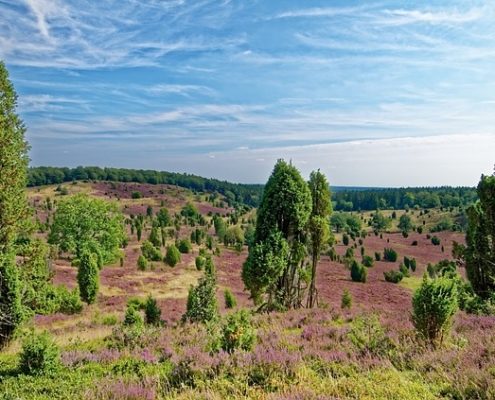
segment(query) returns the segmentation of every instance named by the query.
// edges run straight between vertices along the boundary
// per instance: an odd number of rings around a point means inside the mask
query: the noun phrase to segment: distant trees
[[[495,176],[482,176],[477,188],[477,192],[479,197],[479,201],[468,209],[468,214],[469,222],[466,237],[466,247],[464,256],[466,265],[467,276],[476,294],[483,299],[488,299],[495,291]]]
[[[374,231],[376,232],[380,232],[385,230],[389,228],[391,223],[391,220],[383,215],[381,212],[377,210],[373,215],[372,219],[371,220],[371,225]]]
[[[408,233],[412,230],[414,229],[413,226],[412,221],[410,216],[406,214],[402,214],[399,219],[399,222],[398,227],[402,232],[407,234]]]
[[[28,161],[28,146],[24,138],[25,127],[22,121],[16,113],[17,95],[11,82],[4,64],[0,61],[0,349],[8,342],[23,317],[21,302],[19,272],[16,262],[16,253],[15,244],[19,234],[26,225],[28,213],[25,191]]]
[[[246,286],[255,300],[261,301],[264,296],[268,308],[293,308],[301,306],[301,276],[303,272],[303,262],[305,255],[305,231],[311,212],[311,193],[307,185],[296,168],[282,160],[278,160],[265,187],[261,204],[258,210],[254,246],[250,247],[248,257],[243,267],[243,279]]]

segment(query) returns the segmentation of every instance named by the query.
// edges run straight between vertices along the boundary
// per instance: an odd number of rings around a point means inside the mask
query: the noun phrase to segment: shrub
[[[440,245],[440,240],[437,236],[433,236],[432,238],[431,236],[431,243],[436,246]]]
[[[365,283],[367,278],[367,272],[366,268],[355,260],[353,260],[351,264],[351,277],[352,281],[357,282]]]
[[[403,275],[400,271],[390,270],[391,271],[386,271],[383,273],[384,275],[385,280],[388,282],[394,283],[398,283],[403,279]]]
[[[420,288],[415,291],[412,302],[413,306],[412,320],[414,325],[420,336],[431,344],[435,346],[443,343],[444,337],[448,334],[453,317],[458,307],[458,294],[456,281],[446,277],[442,277],[431,280],[425,274]]]
[[[162,259],[162,255],[159,249],[155,247],[154,246],[150,241],[147,240],[142,243],[141,250],[142,254],[147,260],[152,261],[161,261]]]
[[[133,191],[131,195],[132,199],[138,199],[142,198],[142,194],[138,191]]]
[[[348,247],[350,248],[347,248],[345,254],[345,258],[352,259],[354,256],[354,249],[352,247]]]
[[[406,256],[404,256],[403,263],[406,267],[408,270],[410,267],[410,259]]]
[[[138,257],[137,264],[139,270],[144,271],[146,270],[148,266],[148,262],[146,258],[142,254]]]
[[[187,239],[183,239],[179,241],[178,246],[178,250],[183,254],[188,254],[192,249],[191,242]]]
[[[344,309],[350,309],[352,305],[352,297],[348,289],[344,289],[341,300],[341,308]]]
[[[57,346],[46,331],[40,334],[33,333],[25,339],[22,345],[22,350],[20,356],[20,369],[24,374],[33,375],[40,375],[57,371],[60,365],[60,352]]]
[[[144,304],[145,323],[149,325],[153,325],[158,326],[161,324],[161,311],[157,304],[156,300],[150,294]]]
[[[413,259],[410,259],[410,269],[414,272],[415,272],[417,267],[417,263],[415,258],[411,258]]]
[[[349,236],[347,234],[343,234],[343,244],[346,246],[350,245],[349,244]]]
[[[168,246],[165,258],[165,262],[172,267],[174,267],[181,260],[181,256],[179,251],[176,246],[172,244],[172,245]]]
[[[187,309],[182,318],[185,321],[205,323],[214,320],[218,319],[218,310],[215,289],[215,280],[209,276],[206,276],[201,278],[196,286],[191,286],[189,290],[187,301]]]
[[[75,288],[74,290],[70,291],[64,286],[60,286],[56,288],[58,296],[58,300],[59,304],[58,311],[65,314],[75,314],[81,312],[83,307],[80,296],[79,289]]]
[[[199,270],[199,271],[203,269],[206,263],[206,261],[205,257],[201,256],[197,256],[195,260],[195,265],[197,270]]]
[[[139,310],[135,305],[131,303],[132,304],[128,304],[125,314],[123,324],[126,326],[142,326],[143,324],[143,319]]]
[[[353,322],[349,334],[349,338],[353,344],[361,354],[383,355],[387,352],[389,345],[389,341],[381,324],[377,315],[372,315],[370,316],[358,316]]]
[[[78,268],[77,281],[78,281],[80,294],[82,300],[89,304],[94,303],[98,294],[99,282],[99,269],[96,255],[88,251],[84,251],[80,258],[80,264]]]
[[[381,261],[381,254],[380,252],[376,252],[374,253],[375,257],[376,262],[377,261]]]
[[[232,353],[234,350],[239,349],[246,351],[252,350],[256,339],[256,331],[252,326],[250,313],[246,310],[240,310],[227,316],[227,317],[222,325],[221,332],[221,348],[228,353]]]
[[[366,267],[372,267],[374,263],[374,261],[372,257],[368,255],[364,255],[362,259],[362,264]]]
[[[404,277],[408,277],[410,276],[409,271],[409,270],[402,262],[399,267],[399,271],[401,272]]]
[[[418,241],[416,240],[414,240],[411,245],[414,246],[418,246]]]
[[[397,253],[394,249],[390,248],[384,248],[384,254],[383,256],[384,260],[388,261],[389,262],[396,262],[398,257]]]
[[[230,289],[226,289],[224,292],[225,307],[228,309],[231,309],[237,306],[237,301],[234,295]]]

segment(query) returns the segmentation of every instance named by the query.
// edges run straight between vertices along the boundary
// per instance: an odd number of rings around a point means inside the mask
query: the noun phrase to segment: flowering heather
[[[137,382],[126,382],[122,379],[114,380],[107,379],[97,383],[97,388],[86,395],[88,399],[107,400],[153,400],[157,398],[156,389],[155,390],[156,383],[147,379]]]

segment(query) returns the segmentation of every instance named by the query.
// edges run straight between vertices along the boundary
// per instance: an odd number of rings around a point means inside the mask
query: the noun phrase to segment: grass
[[[401,286],[413,292],[419,288],[421,284],[423,278],[415,276],[409,276],[411,277],[406,277],[398,284]]]

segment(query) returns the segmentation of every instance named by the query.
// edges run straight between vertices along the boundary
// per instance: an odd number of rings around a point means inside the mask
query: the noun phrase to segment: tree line
[[[175,185],[197,191],[203,191],[218,192],[225,196],[229,205],[244,204],[254,207],[258,206],[263,189],[263,185],[251,184],[240,184],[223,181],[211,178],[206,178],[190,174],[150,170],[142,170],[118,168],[103,168],[94,166],[70,168],[64,167],[50,167],[42,166],[29,168],[27,182],[28,186],[37,186],[53,184],[57,184],[79,180],[107,181],[122,182],[132,182],[154,184],[166,184]]]
[[[477,197],[476,189],[471,187],[452,187],[444,186],[442,187],[419,187],[395,188],[352,190],[343,190],[335,191],[333,196],[334,204],[334,209],[338,211],[365,211],[381,209],[405,209],[417,207],[425,209],[444,207],[463,207],[471,205],[476,201]]]

